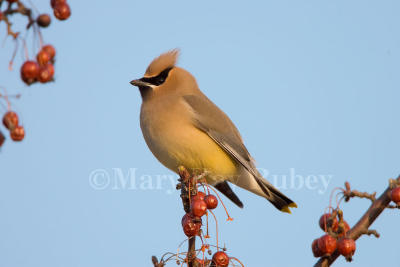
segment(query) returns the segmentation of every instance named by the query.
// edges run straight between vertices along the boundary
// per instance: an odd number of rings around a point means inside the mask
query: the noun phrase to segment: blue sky
[[[400,174],[399,152],[400,46],[398,1],[216,1],[193,3],[185,1],[121,1],[117,3],[69,0],[72,10],[71,19],[65,22],[53,21],[51,28],[43,30],[44,38],[57,48],[56,83],[25,87],[20,80],[18,70],[22,57],[17,55],[16,70],[10,73],[7,66],[13,47],[10,39],[0,51],[0,84],[12,92],[21,92],[23,97],[13,103],[26,129],[26,139],[18,144],[8,141],[0,151],[0,266],[16,267],[51,266],[64,267],[151,266],[150,257],[175,250],[184,237],[180,224],[183,210],[170,178],[174,176],[153,157],[143,140],[139,126],[140,94],[128,81],[142,76],[149,62],[160,53],[176,47],[181,49],[180,65],[194,74],[202,90],[231,117],[241,132],[247,146],[267,178],[274,182],[300,206],[292,215],[280,214],[265,200],[237,188],[237,193],[246,207],[242,210],[225,200],[234,222],[226,223],[222,208],[217,211],[220,228],[220,241],[226,244],[229,254],[242,260],[246,266],[310,266],[315,262],[310,249],[312,240],[323,234],[316,223],[328,204],[330,191],[348,180],[357,190],[382,192],[387,186],[387,180]],[[397,265],[399,211],[387,210],[372,227],[381,233],[381,238],[363,237],[357,242],[357,249],[352,266]],[[356,199],[342,205],[345,218],[352,226],[369,205],[368,201]],[[50,12],[48,1],[40,1],[37,7],[44,12]],[[102,171],[106,173],[103,180],[91,180],[93,175]],[[122,183],[132,168],[131,179],[124,187]],[[342,257],[335,266],[350,266]],[[0,23],[3,35],[5,25]]]

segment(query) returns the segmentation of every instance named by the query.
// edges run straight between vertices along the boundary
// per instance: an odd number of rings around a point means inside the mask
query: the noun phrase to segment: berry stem
[[[234,260],[238,262],[242,267],[244,267],[244,265],[240,260],[235,257],[230,257],[230,261]]]
[[[332,202],[333,196],[335,192],[335,191],[339,190],[343,192],[345,191],[343,188],[337,187],[333,189],[330,195],[329,206],[330,207],[332,207]]]
[[[26,42],[25,40],[22,40],[23,44],[24,52],[25,56],[25,60],[28,60],[29,58],[29,52],[27,47]]]
[[[228,218],[227,217],[227,221],[233,221],[233,218],[229,216],[229,214],[226,207],[223,202],[218,193],[215,189],[207,184],[206,183],[207,188],[211,189],[217,196],[220,201],[221,202],[224,209],[226,213]]]
[[[13,41],[15,42],[15,46],[14,50],[12,54],[11,61],[10,59],[8,68],[11,72],[12,69],[14,60],[18,50],[19,44],[18,40],[16,39]]]
[[[216,240],[217,252],[219,249],[219,242],[218,235],[219,237],[218,230],[218,224],[217,219],[214,213],[210,210],[209,211],[213,216],[215,220],[216,226]]]

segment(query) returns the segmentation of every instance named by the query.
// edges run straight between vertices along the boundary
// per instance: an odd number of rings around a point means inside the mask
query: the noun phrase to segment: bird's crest
[[[153,60],[147,68],[144,77],[150,77],[158,75],[159,73],[168,68],[174,67],[176,63],[180,53],[179,49],[174,49],[162,54]]]

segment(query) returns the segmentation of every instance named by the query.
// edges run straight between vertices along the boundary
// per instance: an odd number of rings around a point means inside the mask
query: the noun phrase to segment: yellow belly
[[[224,180],[236,173],[236,165],[230,156],[216,143],[205,133],[197,129],[183,137],[179,143],[175,145],[174,149],[170,148],[170,154],[176,161],[178,165],[182,165],[192,170],[205,171],[210,173],[209,179],[213,180],[217,179],[220,180]],[[210,181],[208,182],[212,183],[215,181]]]
[[[154,155],[161,163],[172,171],[177,172],[179,166],[183,166],[188,169],[200,173],[206,171],[208,172],[207,181],[211,184],[215,184],[215,182],[225,180],[236,174],[237,170],[236,164],[228,154],[205,133],[196,128],[192,125],[186,125],[185,128],[182,124],[177,127],[172,127],[169,125],[161,130],[156,130],[151,127],[146,129],[142,129],[147,144]]]

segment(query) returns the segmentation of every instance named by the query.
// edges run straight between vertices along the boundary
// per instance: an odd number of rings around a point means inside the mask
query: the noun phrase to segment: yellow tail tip
[[[291,214],[291,212],[289,208],[287,207],[289,206],[285,206],[279,211],[285,212]]]
[[[290,203],[289,205],[285,206],[280,210],[283,212],[285,212],[291,214],[291,210],[288,208],[297,208],[297,204],[295,203]]]

